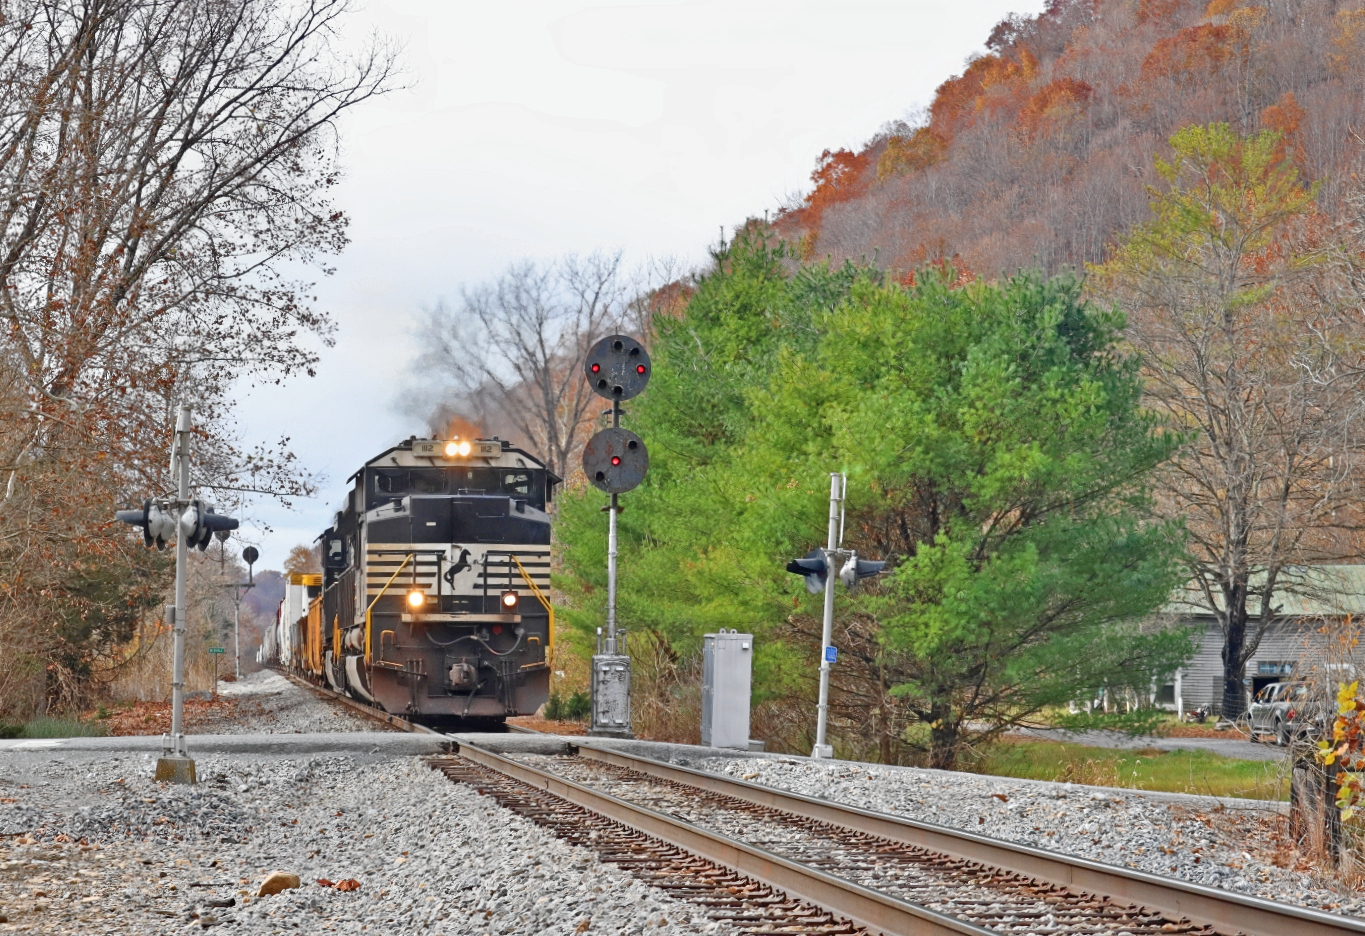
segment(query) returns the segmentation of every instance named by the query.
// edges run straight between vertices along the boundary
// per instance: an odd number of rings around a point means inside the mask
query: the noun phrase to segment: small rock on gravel
[[[299,888],[301,883],[299,875],[284,871],[274,871],[267,875],[261,885],[257,896],[267,896],[277,894],[287,889]]]

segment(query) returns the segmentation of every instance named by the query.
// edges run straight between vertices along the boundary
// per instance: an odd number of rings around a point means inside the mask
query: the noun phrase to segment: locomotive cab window
[[[442,469],[419,469],[411,471],[410,483],[412,493],[421,494],[441,494],[446,493],[447,483],[446,472]]]
[[[404,469],[377,469],[375,473],[375,492],[379,494],[402,495],[409,493],[409,472]]]
[[[422,494],[441,494],[446,492],[447,485],[446,472],[442,469],[378,469],[375,473],[375,493],[389,495]]]
[[[450,475],[449,481],[451,493],[464,494],[494,494],[499,493],[496,470],[479,467],[466,467],[462,466],[449,469]]]
[[[498,468],[475,466],[455,466],[447,468],[415,469],[391,468],[373,469],[370,502],[371,506],[410,494],[501,495],[525,501],[538,509],[544,509],[546,501],[546,474],[543,470]]]
[[[532,471],[503,471],[502,476],[502,490],[510,496],[529,497],[532,492]]]

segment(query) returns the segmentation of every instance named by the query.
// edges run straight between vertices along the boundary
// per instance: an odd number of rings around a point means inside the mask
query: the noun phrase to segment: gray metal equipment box
[[[732,630],[704,635],[701,740],[702,745],[749,750],[750,707],[753,636]]]
[[[630,657],[625,655],[598,654],[592,657],[592,707],[589,735],[633,738],[631,730],[630,689]]]

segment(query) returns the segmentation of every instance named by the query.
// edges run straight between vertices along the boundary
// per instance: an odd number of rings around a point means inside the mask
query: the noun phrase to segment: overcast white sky
[[[803,190],[821,150],[860,145],[882,125],[930,102],[933,90],[982,48],[992,26],[1009,12],[1037,13],[1042,0],[771,2],[748,0],[619,3],[371,0],[350,20],[348,42],[358,44],[375,31],[401,42],[410,88],[358,109],[343,124],[346,180],[337,198],[351,218],[351,243],[317,293],[338,324],[337,346],[326,350],[316,377],[244,393],[239,412],[245,443],[289,436],[307,467],[325,478],[319,498],[288,509],[262,502],[251,511],[273,531],[243,530],[262,550],[261,568],[277,568],[292,545],[311,542],[326,527],[352,473],[363,461],[423,426],[395,406],[415,349],[414,312],[489,278],[515,260],[622,248],[631,264],[662,255],[699,263],[724,228],[778,207],[786,194]]]

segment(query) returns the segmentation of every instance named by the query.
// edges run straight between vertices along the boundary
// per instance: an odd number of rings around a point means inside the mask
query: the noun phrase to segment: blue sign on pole
[[[836,647],[832,646],[826,646],[824,649],[824,658],[826,662],[833,663],[837,661],[838,652]]]

